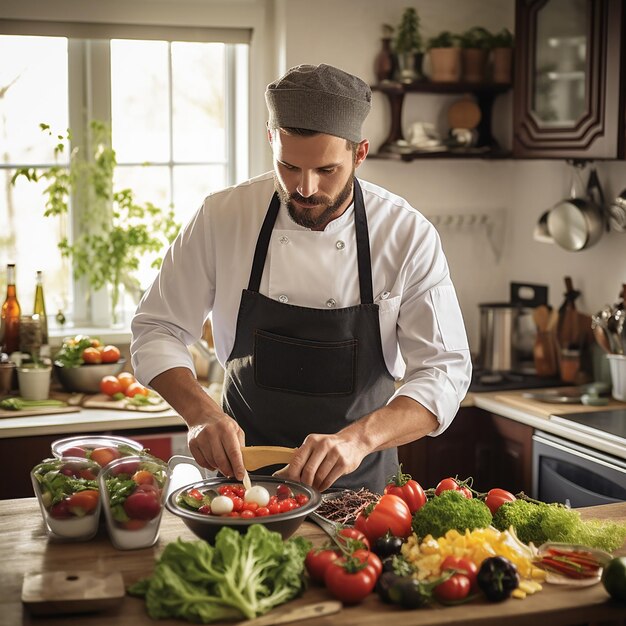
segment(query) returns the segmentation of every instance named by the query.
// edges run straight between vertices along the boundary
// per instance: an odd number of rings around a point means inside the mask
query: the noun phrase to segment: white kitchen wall
[[[485,228],[478,226],[438,226],[462,307],[473,352],[478,350],[478,303],[508,300],[510,281],[548,284],[551,304],[559,306],[562,300],[564,275],[571,275],[575,287],[584,292],[577,307],[588,312],[594,312],[607,302],[614,302],[626,277],[626,234],[606,233],[596,246],[573,254],[553,245],[534,242],[532,235],[534,226],[543,211],[569,194],[571,169],[562,161],[419,160],[407,163],[368,159],[358,174],[403,196],[424,214],[445,220],[446,215],[485,215],[494,217],[496,227],[492,234],[495,250]],[[505,26],[514,31],[514,0],[508,0],[336,0],[279,0],[277,5],[285,29],[281,42],[286,67],[304,63],[330,63],[356,74],[371,83],[375,82],[373,63],[380,46],[382,23],[397,25],[405,6],[415,6],[421,18],[423,35],[427,38],[443,30],[459,32],[478,24],[495,31]],[[441,126],[443,113],[451,99],[428,95],[409,95],[405,100],[404,127],[414,121],[429,121]],[[383,142],[389,129],[389,113],[384,95],[374,93],[372,111],[365,125],[365,134],[370,139],[373,152]],[[608,199],[626,187],[626,162],[597,162],[597,168]],[[502,145],[510,146],[512,119],[511,95],[499,97],[494,108],[494,133]]]

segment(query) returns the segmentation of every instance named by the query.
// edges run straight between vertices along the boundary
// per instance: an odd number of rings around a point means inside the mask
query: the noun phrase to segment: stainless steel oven
[[[546,502],[560,502],[574,507],[580,507],[626,501],[626,461],[541,431],[537,431],[533,436],[533,497]]]

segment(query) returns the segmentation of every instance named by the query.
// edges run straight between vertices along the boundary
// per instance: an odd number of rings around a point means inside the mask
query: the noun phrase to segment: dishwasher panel
[[[573,508],[626,501],[626,463],[621,459],[610,456],[549,434],[537,431],[533,438],[533,497],[542,501],[568,503]]]

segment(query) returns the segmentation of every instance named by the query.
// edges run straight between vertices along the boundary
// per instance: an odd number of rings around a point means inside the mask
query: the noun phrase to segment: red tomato
[[[231,499],[232,499],[233,503],[233,511],[236,512],[240,512],[243,508],[244,504],[244,500],[240,497],[233,495]]]
[[[102,378],[100,382],[99,386],[101,393],[112,396],[118,393],[122,392],[122,387],[117,377],[110,375]]]
[[[255,511],[255,516],[258,517],[268,516],[270,513],[268,507],[258,507]]]
[[[470,581],[468,577],[461,574],[454,574],[451,578],[441,583],[434,588],[433,592],[436,598],[442,602],[453,602],[461,600],[468,596],[470,591]]]
[[[274,515],[280,513],[280,505],[277,503],[269,503],[268,505],[268,509],[271,515]]]
[[[295,501],[290,498],[280,501],[279,506],[280,513],[282,513],[290,511],[295,508],[295,503],[293,502]]]
[[[457,481],[453,478],[449,477],[444,479],[440,481],[436,487],[435,493],[438,497],[443,491],[449,490],[460,491],[460,487]]]
[[[512,502],[516,500],[516,497],[511,493],[505,490],[499,488],[495,488],[488,491],[485,501],[485,503],[488,507],[494,516],[500,506],[506,502]]]
[[[240,516],[242,519],[250,519],[255,517],[255,515],[254,511],[247,509],[245,509],[241,511]]]
[[[83,351],[82,356],[83,361],[88,364],[98,364],[102,363],[102,357],[101,353],[97,348],[93,347],[88,347]]]
[[[128,496],[124,502],[123,507],[125,512],[131,519],[146,520],[151,520],[158,516],[161,510],[161,505],[154,493],[138,490],[136,490]]]
[[[472,499],[473,495],[469,487],[465,486],[460,486],[459,491],[464,497],[468,499]]]
[[[408,474],[404,474],[401,470],[402,466],[400,465],[397,474],[392,477],[384,490],[385,494],[395,495],[403,499],[407,504],[411,513],[413,513],[420,509],[426,502],[426,496],[421,486]]]
[[[115,448],[105,447],[100,447],[92,450],[89,458],[93,461],[97,463],[102,467],[106,466],[110,462],[121,457],[121,453]]]
[[[116,346],[110,345],[106,345],[102,350],[101,354],[101,358],[103,363],[115,363],[120,359],[121,355],[120,350]]]
[[[123,372],[118,374],[117,378],[119,382],[122,387],[122,391],[124,391],[133,383],[137,381],[134,375],[128,372]]]
[[[134,382],[127,387],[124,392],[127,397],[133,397],[138,394],[146,396],[149,395],[149,390],[138,382]]]
[[[53,505],[49,510],[50,516],[56,519],[64,519],[71,518],[72,514],[68,506],[68,501],[69,500],[65,499]]]
[[[86,458],[86,452],[84,448],[78,447],[71,447],[66,449],[62,453],[62,457],[73,457]]]
[[[295,495],[296,503],[297,501],[298,505],[302,506],[307,503],[308,503],[309,499],[309,498],[306,494],[302,493]]]
[[[376,577],[369,565],[357,571],[352,572],[347,569],[345,559],[341,558],[334,561],[327,567],[324,577],[325,584],[329,592],[336,598],[347,605],[356,604],[360,602],[371,593],[374,588],[376,581]]]
[[[398,496],[387,494],[380,497],[377,502],[365,508],[357,517],[354,527],[364,533],[371,543],[388,532],[397,537],[408,537],[412,531],[412,517],[408,505]]]
[[[470,583],[470,589],[474,590],[477,589],[477,578],[478,568],[474,562],[467,558],[452,556],[448,556],[443,561],[441,565],[441,571],[443,572],[447,570],[453,570],[467,577]]]
[[[378,556],[372,552],[368,550],[364,549],[359,549],[353,552],[353,557],[362,562],[367,563],[369,567],[371,567],[377,579],[382,573],[383,567],[382,562]]]
[[[132,479],[136,484],[154,485],[155,479],[152,473],[146,470],[138,470],[132,475]],[[202,499],[202,495],[200,493],[200,500]],[[199,490],[191,490],[192,492]]]
[[[341,543],[343,537],[356,541],[361,542],[365,548],[370,549],[370,543],[364,533],[357,529],[352,527],[344,527],[337,531],[338,539]]]
[[[339,558],[339,554],[333,550],[325,549],[319,549],[313,548],[307,554],[305,560],[305,566],[311,580],[318,583],[323,583],[326,570],[331,563]]]
[[[259,507],[258,503],[256,502],[249,501],[249,502],[244,501],[243,504],[242,508],[243,510],[247,510],[253,512],[255,512]]]

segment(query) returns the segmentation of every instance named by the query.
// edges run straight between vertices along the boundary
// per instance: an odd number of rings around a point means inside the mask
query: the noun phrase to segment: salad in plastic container
[[[53,442],[51,447],[53,455],[58,458],[69,457],[82,457],[92,460],[102,467],[117,459],[141,453],[144,449],[141,444],[131,439],[120,436],[95,435],[91,436],[86,435],[84,436],[76,436],[60,439]]]
[[[107,527],[111,541],[115,547],[122,550],[151,547],[157,541],[164,502],[169,482],[169,470],[167,464],[155,457],[131,456],[114,460],[100,473],[99,478]]]
[[[50,458],[42,461],[31,470],[31,479],[49,535],[56,538],[76,540],[88,540],[97,533],[101,506],[98,478],[101,467],[96,463],[84,458]]]

